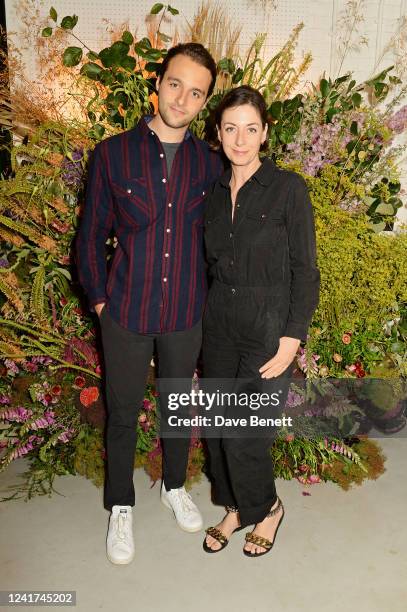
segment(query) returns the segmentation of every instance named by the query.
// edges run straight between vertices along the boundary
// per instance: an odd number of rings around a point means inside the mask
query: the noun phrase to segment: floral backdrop
[[[148,35],[138,40],[127,28],[112,28],[110,47],[92,49],[74,33],[78,15],[59,16],[52,6],[45,24],[41,22],[31,0],[22,1],[27,32],[42,71],[41,86],[24,80],[24,67],[11,39],[0,79],[0,122],[3,146],[10,154],[10,165],[3,170],[0,192],[0,472],[19,456],[29,459],[23,482],[15,485],[5,499],[53,493],[56,475],[82,474],[99,486],[103,484],[106,453],[104,446],[105,412],[103,382],[103,359],[97,321],[87,309],[72,258],[72,247],[81,214],[89,153],[99,140],[134,126],[142,114],[156,110],[155,73],[169,47],[181,41],[200,41],[209,48],[218,63],[218,77],[214,95],[190,128],[201,138],[208,138],[213,128],[210,112],[229,88],[246,83],[258,88],[268,103],[270,151],[278,166],[298,171],[307,182],[315,214],[321,294],[305,346],[299,347],[295,375],[299,382],[290,389],[286,408],[297,416],[298,428],[280,434],[272,448],[276,476],[310,485],[329,480],[346,489],[383,473],[385,458],[378,443],[367,436],[373,427],[386,435],[405,427],[407,238],[404,229],[394,231],[395,218],[401,205],[400,160],[405,148],[396,139],[407,129],[407,104],[403,104],[407,88],[394,64],[364,82],[356,83],[351,73],[323,78],[300,93],[294,92],[313,59],[308,52],[298,66],[293,57],[302,24],[296,26],[288,40],[274,57],[263,58],[264,35],[259,35],[243,56],[239,49],[239,32],[219,6],[202,3],[188,29],[171,37],[164,30],[168,19],[178,19],[178,9],[157,2],[151,9]],[[143,467],[154,482],[161,477],[161,453],[154,371],[152,367],[139,420],[135,467]],[[191,440],[188,487],[205,471],[205,447],[196,429]],[[338,398],[337,381],[352,383],[358,392]],[[109,262],[117,241],[112,235],[106,243]],[[381,381],[382,385],[355,386],[360,379]],[[318,381],[311,394],[304,383]],[[193,384],[200,384],[198,367]]]

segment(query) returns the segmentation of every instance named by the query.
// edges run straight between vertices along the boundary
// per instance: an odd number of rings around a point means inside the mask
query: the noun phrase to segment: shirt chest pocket
[[[187,214],[192,214],[194,217],[198,215],[203,215],[204,206],[204,202],[207,196],[207,191],[205,188],[205,182],[197,178],[192,178],[185,207]]]
[[[146,181],[144,177],[138,177],[134,178],[120,178],[111,184],[114,198],[117,208],[118,217],[123,225],[139,225],[144,223],[149,219],[151,212],[151,207],[148,206],[148,198]]]
[[[265,211],[248,211],[245,216],[244,221],[245,227],[244,238],[253,245],[267,245],[274,246],[280,242],[285,235],[286,231],[285,221],[282,213]]]

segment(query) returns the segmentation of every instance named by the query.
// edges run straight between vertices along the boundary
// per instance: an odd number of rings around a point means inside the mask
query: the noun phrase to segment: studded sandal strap
[[[278,513],[281,507],[282,508],[284,509],[283,503],[281,501],[279,497],[278,498],[277,497],[278,501],[276,508],[275,507],[272,511],[271,509],[267,515],[267,517],[272,516]]]
[[[226,506],[226,509],[228,513],[238,513],[239,511],[239,509],[235,506]]]
[[[272,542],[269,540],[252,532],[248,532],[245,536],[246,541],[262,547],[268,549],[272,547]]]
[[[227,543],[228,541],[226,537],[220,530],[215,527],[210,527],[205,530],[208,535],[209,535],[221,543],[222,545]]]

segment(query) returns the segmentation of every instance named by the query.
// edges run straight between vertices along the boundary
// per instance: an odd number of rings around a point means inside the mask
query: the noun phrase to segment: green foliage
[[[63,56],[63,64],[68,67],[77,66],[80,62],[82,58],[83,51],[80,47],[76,47],[72,46],[74,47],[69,47],[64,51]]]

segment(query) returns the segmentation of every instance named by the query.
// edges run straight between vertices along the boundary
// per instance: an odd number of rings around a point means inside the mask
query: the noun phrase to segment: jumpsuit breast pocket
[[[246,242],[248,250],[248,257],[249,273],[255,280],[254,284],[269,285],[276,288],[285,282],[285,269],[288,253],[288,240],[286,226],[283,215],[277,211],[273,212],[265,211],[247,211],[245,219],[245,227],[244,238]]]
[[[226,237],[223,231],[220,216],[216,215],[217,216],[205,216],[204,221],[204,233],[205,251],[208,264],[210,265],[217,261],[225,244]]]

